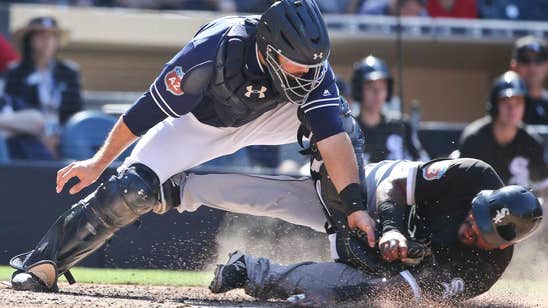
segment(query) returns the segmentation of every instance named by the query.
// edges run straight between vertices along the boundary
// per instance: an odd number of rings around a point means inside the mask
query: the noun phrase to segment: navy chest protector
[[[224,127],[236,127],[241,126],[255,119],[264,113],[274,108],[283,101],[282,96],[275,92],[267,75],[254,73],[248,69],[246,62],[255,52],[255,38],[257,19],[247,18],[244,23],[231,27],[221,41],[218,49],[213,80],[210,84],[208,93],[212,97],[213,109]]]

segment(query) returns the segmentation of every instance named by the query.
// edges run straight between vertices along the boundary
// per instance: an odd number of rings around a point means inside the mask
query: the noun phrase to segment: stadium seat
[[[96,111],[81,111],[72,116],[66,124],[61,135],[60,146],[60,153],[62,158],[79,160],[91,158],[101,146],[106,138],[109,132],[117,120],[116,117]],[[117,159],[120,160],[126,157],[129,153],[129,148]]]

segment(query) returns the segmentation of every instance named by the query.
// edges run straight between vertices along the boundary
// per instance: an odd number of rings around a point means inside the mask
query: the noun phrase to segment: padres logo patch
[[[448,161],[438,161],[440,162],[435,162],[429,165],[425,168],[422,170],[423,178],[428,181],[436,180],[441,178],[445,173],[447,171],[448,165]]]
[[[164,82],[166,87],[166,90],[177,96],[184,94],[184,92],[182,88],[181,87],[181,83],[182,79],[185,74],[180,66],[177,66],[174,68],[166,74],[164,78]]]

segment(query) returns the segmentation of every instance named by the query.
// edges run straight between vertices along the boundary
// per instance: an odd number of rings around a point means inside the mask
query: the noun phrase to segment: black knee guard
[[[10,265],[19,270],[27,271],[33,267],[46,262],[52,262],[56,268],[55,278],[64,273],[70,268],[104,244],[119,229],[135,221],[142,215],[150,211],[160,200],[160,185],[158,177],[151,169],[141,164],[136,164],[123,171],[119,175],[111,177],[107,182],[100,185],[97,190],[62,214],[44,236],[33,251],[15,257],[10,261]]]

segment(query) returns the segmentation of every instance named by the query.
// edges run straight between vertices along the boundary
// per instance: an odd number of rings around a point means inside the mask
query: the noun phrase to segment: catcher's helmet
[[[520,78],[518,74],[513,71],[507,71],[496,79],[493,84],[488,102],[488,112],[494,119],[498,114],[498,100],[501,98],[517,96],[525,96],[528,91],[524,81]]]
[[[312,0],[283,0],[275,2],[261,17],[257,30],[257,42],[260,51],[265,58],[270,76],[277,91],[286,97],[288,101],[298,104],[304,103],[312,90],[319,86],[325,75],[327,68],[327,61],[330,51],[330,43],[326,26],[316,3]],[[294,63],[309,68],[308,72],[301,76],[293,75],[283,70],[279,61],[279,54]]]
[[[391,100],[393,85],[393,79],[389,71],[387,66],[383,60],[377,57],[371,55],[354,64],[354,68],[352,73],[351,82],[352,96],[355,101],[360,102],[362,101],[363,82],[369,80],[378,80],[383,79],[387,80],[388,92],[387,101]]]
[[[539,226],[542,219],[542,208],[540,203],[534,193],[521,186],[515,185],[510,185],[497,190],[484,190],[478,193],[472,202],[472,213],[483,237],[489,243],[496,246],[508,244],[514,244],[523,240],[530,236]]]

